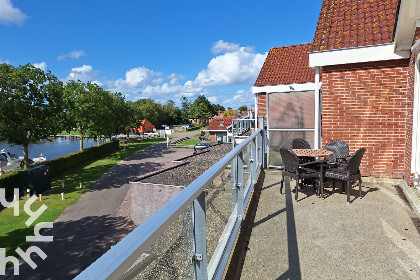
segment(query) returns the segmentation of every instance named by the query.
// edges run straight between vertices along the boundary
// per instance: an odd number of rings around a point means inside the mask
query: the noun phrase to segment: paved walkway
[[[55,241],[48,243],[32,243],[46,252],[47,258],[43,260],[35,254],[32,254],[32,259],[38,267],[34,270],[26,263],[20,264],[20,276],[8,276],[8,279],[72,279],[87,267],[132,230],[135,226],[131,220],[118,214],[129,187],[128,181],[133,181],[149,173],[158,171],[173,165],[172,161],[192,154],[192,149],[166,148],[166,141],[149,146],[130,157],[120,162],[99,178],[88,191],[74,204],[68,207],[54,223],[54,229],[46,231],[43,235],[53,236]],[[175,133],[176,138],[190,137],[197,134],[197,132]]]
[[[324,200],[317,198],[312,188],[305,188],[303,193],[299,193],[299,200],[295,202],[288,180],[286,184],[286,193],[281,196],[279,191],[281,175],[280,171],[267,171],[262,188],[240,279],[374,279],[420,279],[420,221],[404,199],[401,190],[393,185],[402,184],[400,180],[373,180],[365,179],[363,185],[364,199],[355,198],[358,192],[354,187],[351,193],[352,203],[346,204],[346,195],[328,188],[326,192],[327,196]],[[296,184],[293,180],[292,187]]]

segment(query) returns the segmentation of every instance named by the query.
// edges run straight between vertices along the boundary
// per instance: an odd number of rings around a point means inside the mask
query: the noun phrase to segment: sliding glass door
[[[280,148],[291,148],[291,143],[294,138],[301,138],[307,140],[312,147],[314,147],[315,127],[315,91],[301,91],[299,92],[292,92],[270,93],[267,96],[267,126],[269,135],[269,156],[268,154],[269,165],[273,167],[279,167],[283,165],[280,154]]]

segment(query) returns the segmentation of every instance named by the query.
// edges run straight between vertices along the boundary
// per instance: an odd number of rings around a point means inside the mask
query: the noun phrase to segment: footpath
[[[119,215],[120,208],[129,189],[129,182],[134,181],[145,175],[165,169],[174,165],[172,161],[193,154],[193,149],[167,147],[166,141],[146,147],[120,162],[101,176],[85,194],[75,203],[68,207],[54,223],[53,228],[45,231],[43,236],[53,236],[53,242],[35,242],[31,245],[40,247],[47,256],[43,261],[37,254],[30,255],[37,266],[34,270],[26,263],[22,263],[19,267],[19,275],[13,275],[13,271],[9,269],[6,279],[72,279],[87,267],[135,228],[133,222],[125,217]],[[175,133],[173,141],[180,138],[196,136],[196,132]]]

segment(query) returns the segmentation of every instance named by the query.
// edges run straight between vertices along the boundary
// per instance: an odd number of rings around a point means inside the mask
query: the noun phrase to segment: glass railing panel
[[[137,261],[132,267],[123,277],[123,279],[151,280],[162,279],[194,279],[194,266],[192,261],[193,247],[192,209],[191,205],[179,216],[149,248],[142,257],[142,259]],[[127,273],[131,275],[130,277]]]
[[[233,202],[231,178],[231,164],[224,168],[221,172],[211,183],[207,188],[205,201],[206,209],[206,218],[207,248],[207,258],[209,263],[213,255],[232,212],[232,204]]]

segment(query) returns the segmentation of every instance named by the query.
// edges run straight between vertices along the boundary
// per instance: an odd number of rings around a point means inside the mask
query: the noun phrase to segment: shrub
[[[21,178],[21,171],[19,170],[20,171],[15,171],[9,172],[0,176],[0,188],[4,188],[6,193],[6,197],[9,198],[13,198],[13,193],[14,188],[20,188],[22,179]],[[22,189],[21,191],[20,189],[21,193],[22,195]]]
[[[119,141],[111,141],[102,144],[98,146],[93,146],[82,151],[74,152],[52,160],[47,161],[42,163],[44,165],[49,165],[50,176],[54,177],[61,174],[66,171],[81,164],[104,155],[105,154],[118,149],[119,145]]]

